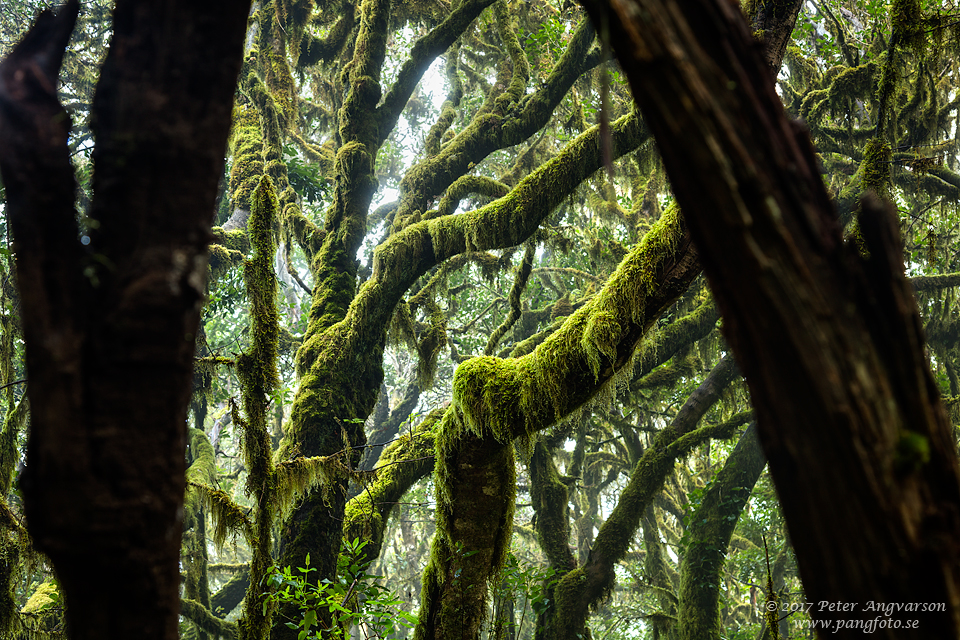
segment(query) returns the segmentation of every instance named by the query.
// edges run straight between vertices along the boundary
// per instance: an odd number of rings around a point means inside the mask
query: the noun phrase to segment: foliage
[[[401,609],[402,601],[380,584],[378,576],[367,573],[370,562],[361,560],[366,541],[345,540],[338,564],[337,580],[322,580],[318,583],[310,582],[309,575],[317,570],[310,566],[310,555],[305,556],[304,566],[294,569],[274,566],[264,581],[266,599],[264,609],[272,602],[296,604],[302,616],[298,621],[288,621],[284,623],[288,628],[298,630],[298,640],[309,640],[323,638],[350,638],[353,629],[357,629],[363,639],[391,637],[400,628],[412,628],[416,623],[416,616]],[[323,628],[322,610],[333,615],[333,625],[328,628]]]

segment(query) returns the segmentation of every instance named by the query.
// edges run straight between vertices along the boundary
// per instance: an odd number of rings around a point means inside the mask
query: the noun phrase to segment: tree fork
[[[0,67],[0,159],[17,255],[33,415],[23,486],[27,516],[34,541],[53,561],[67,604],[72,638],[138,638],[174,640],[178,633],[180,543],[185,464],[186,412],[191,390],[194,347],[206,274],[206,249],[227,136],[249,2],[222,0],[199,4],[180,0],[146,3],[120,0],[115,7],[112,45],[101,72],[92,116],[96,134],[94,194],[85,246],[81,244],[74,206],[75,186],[67,148],[70,119],[55,96],[60,63],[80,6],[73,0],[55,17],[47,12]]]

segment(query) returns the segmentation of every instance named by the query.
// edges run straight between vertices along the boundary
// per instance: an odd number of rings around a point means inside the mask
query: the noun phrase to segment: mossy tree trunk
[[[730,540],[743,509],[766,464],[756,432],[756,424],[752,424],[741,436],[737,445],[705,493],[702,501],[694,513],[687,533],[689,540],[681,559],[681,579],[678,634],[679,640],[720,640],[723,630],[720,617],[720,594],[721,576]]]
[[[674,188],[704,253],[704,265],[725,320],[725,332],[747,378],[765,451],[794,544],[808,601],[855,603],[860,618],[866,603],[942,603],[937,611],[913,611],[896,616],[899,621],[918,619],[918,628],[877,628],[876,636],[886,638],[957,637],[960,627],[960,478],[952,433],[924,356],[920,319],[903,268],[894,213],[875,200],[864,200],[859,226],[869,258],[846,246],[805,132],[786,118],[764,62],[758,57],[744,19],[735,6],[711,0],[631,1],[588,4],[595,17],[608,14],[613,41],[637,99],[654,129]],[[815,620],[844,622],[851,614],[813,609]],[[862,629],[842,627],[836,637],[862,637]]]
[[[92,127],[96,133],[94,195],[87,226],[79,229],[74,208],[75,184],[67,147],[70,120],[54,95],[61,58],[79,8],[70,1],[56,19],[46,13],[0,68],[0,162],[15,243],[27,355],[32,422],[23,487],[27,517],[35,544],[52,559],[67,605],[72,638],[150,638],[174,640],[178,632],[180,545],[185,463],[186,413],[191,391],[194,347],[207,270],[206,248],[224,152],[249,2],[227,0],[199,3],[173,0],[145,3],[120,0],[115,6],[111,49],[102,67],[92,114]]]

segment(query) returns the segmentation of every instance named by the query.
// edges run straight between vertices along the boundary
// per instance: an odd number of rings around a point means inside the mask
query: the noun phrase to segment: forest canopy
[[[0,206],[0,391],[4,413],[0,442],[0,636],[18,638],[107,637],[143,627],[156,638],[725,638],[813,637],[817,622],[847,623],[840,635],[931,621],[913,609],[855,601],[842,614],[810,602],[824,583],[809,581],[843,559],[812,560],[805,541],[849,534],[815,520],[804,530],[777,499],[798,501],[779,474],[776,488],[763,453],[795,446],[766,432],[777,398],[757,396],[757,377],[800,382],[799,367],[831,389],[857,385],[769,342],[770,360],[744,358],[739,327],[771,328],[763,307],[742,306],[718,264],[744,264],[733,244],[708,250],[688,202],[725,189],[768,203],[719,173],[694,172],[698,149],[680,129],[668,149],[662,133],[690,102],[683,91],[637,95],[636,66],[622,51],[646,53],[615,3],[548,0],[369,0],[222,2],[195,11],[184,3],[82,3],[74,26],[65,7],[48,31],[69,42],[56,66],[38,36],[13,50],[48,3],[16,0],[0,8]],[[795,124],[799,151],[823,196],[818,215],[855,271],[846,306],[872,310],[863,330],[880,344],[878,362],[893,380],[879,399],[943,426],[942,434],[883,413],[875,415],[884,475],[868,488],[917,510],[924,527],[955,526],[956,458],[960,401],[958,201],[958,9],[948,2],[813,0],[745,3],[735,17],[762,72],[700,94],[722,114],[767,90]],[[839,433],[814,442],[820,459],[796,477],[822,473],[856,494],[858,444]],[[46,108],[59,136],[55,161],[17,164],[18,119]],[[49,469],[72,454],[95,472],[89,490],[107,489],[107,502],[66,498]],[[94,370],[58,396],[34,395],[63,379],[37,365],[43,349]],[[141,589],[137,543],[180,543],[161,559],[169,573]],[[16,100],[23,76],[10,69],[36,69],[52,88],[25,112]],[[36,321],[38,291],[68,303],[69,326]],[[727,74],[704,20],[693,25],[708,73]],[[960,595],[945,589],[931,605],[958,625]],[[865,505],[853,548],[882,539]],[[63,405],[83,416],[60,431],[43,431]],[[908,292],[890,304],[877,281],[888,274]],[[78,562],[74,542],[102,552],[106,564]],[[55,216],[24,223],[25,201]],[[128,512],[106,535],[94,518]],[[733,120],[750,157],[751,121]],[[729,175],[767,175],[744,160]],[[90,530],[70,530],[68,515],[91,521]],[[717,220],[741,214],[717,199]],[[50,263],[64,266],[63,280],[42,275]],[[674,76],[653,72],[650,86],[666,87]],[[134,593],[161,605],[136,610]],[[775,242],[744,253],[772,257]],[[925,499],[948,507],[931,517]],[[51,334],[76,345],[59,352]],[[924,490],[933,475],[942,491]]]

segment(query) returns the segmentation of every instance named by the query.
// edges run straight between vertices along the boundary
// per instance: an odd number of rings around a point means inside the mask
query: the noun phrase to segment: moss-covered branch
[[[590,608],[609,592],[613,585],[615,564],[624,556],[631,542],[643,512],[663,485],[664,480],[677,459],[708,438],[717,436],[716,429],[707,427],[696,431],[700,418],[718,399],[722,391],[734,377],[736,370],[732,357],[728,355],[721,361],[681,408],[671,425],[660,432],[638,462],[625,489],[621,494],[616,507],[601,527],[594,542],[586,565],[568,573],[561,580],[556,591],[557,614],[548,626],[554,638],[572,639],[583,633]]]
[[[273,266],[275,247],[273,227],[277,219],[278,202],[270,177],[264,176],[253,195],[249,229],[254,256],[244,264],[244,278],[248,297],[251,303],[251,343],[248,351],[237,358],[236,370],[243,389],[243,403],[245,418],[234,417],[235,423],[242,425],[242,451],[248,474],[245,490],[257,500],[254,515],[255,536],[251,542],[253,549],[250,570],[252,588],[248,592],[240,627],[244,640],[263,640],[269,632],[272,612],[265,599],[261,583],[272,565],[272,527],[277,496],[276,475],[272,460],[272,444],[267,425],[269,395],[279,382],[277,367],[279,315],[276,305],[277,287]]]
[[[960,273],[947,274],[928,276],[917,276],[909,279],[915,291],[931,291],[960,285]]]
[[[443,22],[415,43],[408,58],[401,67],[397,79],[385,97],[377,112],[380,134],[380,143],[384,142],[395,126],[402,111],[424,73],[436,58],[449,48],[482,11],[496,0],[465,0]]]
[[[633,380],[630,385],[630,391],[634,392],[643,386],[644,377],[674,356],[681,348],[705,337],[715,328],[720,315],[711,297],[692,312],[662,328],[652,335],[649,341],[645,343],[641,352],[636,361]]]
[[[529,78],[530,69],[526,55],[520,45],[508,8],[506,0],[497,0],[494,10],[498,29],[501,39],[504,43],[512,64],[512,70],[510,82],[505,90],[495,101],[499,108],[503,108],[520,100],[524,94]]]
[[[378,557],[382,546],[384,533],[389,516],[408,489],[416,482],[431,473],[434,468],[435,425],[442,415],[441,410],[434,410],[409,434],[401,437],[385,449],[374,472],[375,476],[360,493],[348,502],[345,512],[344,535],[349,539],[362,539],[368,542],[363,553],[372,560]]]
[[[464,214],[444,216],[414,224],[394,235],[375,251],[373,275],[360,291],[351,313],[351,320],[384,327],[400,297],[416,280],[436,264],[461,253],[511,247],[526,241],[555,207],[564,201],[580,183],[599,168],[601,160],[601,147],[599,127],[594,127],[571,142],[555,157],[523,180],[506,196],[475,211]],[[626,116],[613,124],[614,157],[618,157],[640,145],[650,135],[637,116]]]
[[[696,259],[685,237],[682,219],[676,209],[670,209],[623,262],[597,296],[568,318],[561,329],[545,340],[532,354],[503,362],[488,357],[470,359],[458,368],[454,381],[454,399],[468,424],[491,429],[503,439],[521,436],[544,428],[577,409],[596,394],[632,360],[635,348],[667,303],[683,292],[698,270]]]
[[[307,67],[323,62],[330,62],[338,55],[345,45],[348,37],[355,27],[355,5],[351,2],[344,2],[343,7],[343,12],[339,19],[324,38],[308,35],[300,41],[298,67]]]
[[[488,111],[479,115],[462,131],[441,148],[434,142],[437,153],[430,156],[409,171],[401,184],[401,206],[398,215],[400,219],[426,209],[428,200],[440,194],[471,167],[496,150],[518,144],[545,126],[563,97],[576,79],[599,62],[599,56],[587,55],[595,35],[592,28],[586,20],[575,33],[561,59],[543,86],[522,101],[514,115],[497,115]],[[448,112],[446,116],[452,118],[453,114]],[[441,135],[442,129],[434,127]]]

